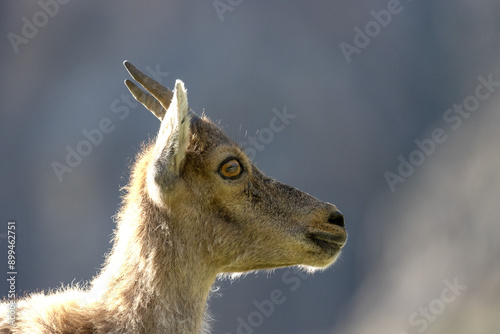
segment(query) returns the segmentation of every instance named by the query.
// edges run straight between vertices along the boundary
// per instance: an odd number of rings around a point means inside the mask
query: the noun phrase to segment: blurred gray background
[[[260,1],[238,0],[202,1],[102,1],[88,2],[44,0],[0,2],[0,92],[1,132],[0,267],[6,276],[7,220],[17,221],[17,288],[24,293],[92,279],[110,247],[113,220],[119,204],[119,189],[127,183],[129,166],[142,142],[155,135],[160,123],[141,106],[127,102],[128,92],[122,81],[129,76],[121,64],[126,58],[147,73],[153,73],[170,88],[179,77],[188,87],[190,105],[199,115],[204,111],[238,142],[267,131],[275,109],[295,116],[282,130],[260,140],[254,161],[267,174],[338,206],[345,215],[349,239],[341,258],[332,269],[308,277],[289,269],[252,274],[234,281],[220,281],[209,305],[215,319],[213,333],[500,333],[500,225],[498,219],[500,192],[500,62],[500,2],[491,0],[397,1]],[[54,161],[66,165],[67,148],[75,149],[103,119],[110,119],[112,128],[73,169],[56,176]],[[278,288],[287,299],[264,316],[256,306]],[[0,280],[0,297],[7,294],[6,280]]]

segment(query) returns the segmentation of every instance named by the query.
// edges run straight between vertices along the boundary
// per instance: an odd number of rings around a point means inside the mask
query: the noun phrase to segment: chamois
[[[0,332],[13,334],[42,333],[209,333],[209,326],[206,311],[206,301],[218,274],[246,272],[263,269],[300,265],[312,270],[329,266],[336,260],[347,239],[343,216],[334,205],[319,200],[305,193],[267,177],[255,167],[242,150],[205,116],[198,116],[188,108],[187,92],[182,81],[177,80],[173,92],[141,72],[126,60],[124,64],[130,74],[147,92],[129,80],[124,81],[132,95],[162,122],[156,139],[145,145],[136,158],[117,218],[117,225],[113,238],[113,246],[99,274],[87,285],[69,287],[46,293],[35,293],[18,300],[14,309],[4,300],[0,317]]]

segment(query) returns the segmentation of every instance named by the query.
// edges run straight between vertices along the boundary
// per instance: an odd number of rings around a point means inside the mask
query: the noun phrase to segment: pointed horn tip
[[[124,83],[131,93],[133,93],[133,89],[134,90],[138,87],[135,84],[135,83],[128,79],[126,79],[125,78]]]
[[[126,80],[125,78],[124,83],[128,89],[132,94],[133,96],[134,94],[133,90],[137,87],[136,86],[131,80],[127,79]]]
[[[138,71],[136,67],[130,62],[127,60],[126,59],[123,63],[124,66],[131,75],[132,75],[132,72],[137,71]]]

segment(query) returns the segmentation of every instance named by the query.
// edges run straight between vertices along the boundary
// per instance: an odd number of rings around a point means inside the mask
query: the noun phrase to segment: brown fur
[[[334,206],[267,177],[252,164],[242,150],[205,117],[199,117],[187,111],[187,100],[182,83],[178,82],[173,94],[141,73],[130,64],[125,63],[132,76],[154,95],[154,99],[128,80],[127,85],[137,99],[144,104],[163,121],[157,140],[145,146],[136,159],[117,220],[112,249],[100,273],[88,287],[74,287],[46,294],[33,294],[17,302],[15,326],[10,326],[3,312],[0,316],[0,329],[2,333],[198,333],[208,331],[204,320],[206,300],[218,274],[297,265],[319,268],[328,266],[336,260],[346,239],[342,216]],[[229,157],[237,159],[244,171],[235,179],[226,179],[221,175],[220,164]]]

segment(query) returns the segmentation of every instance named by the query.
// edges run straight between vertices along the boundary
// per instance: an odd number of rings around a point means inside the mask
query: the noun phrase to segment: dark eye
[[[240,176],[243,171],[243,168],[239,162],[239,161],[234,158],[229,158],[222,163],[219,169],[219,174],[220,172],[221,176],[227,179],[234,179]]]

